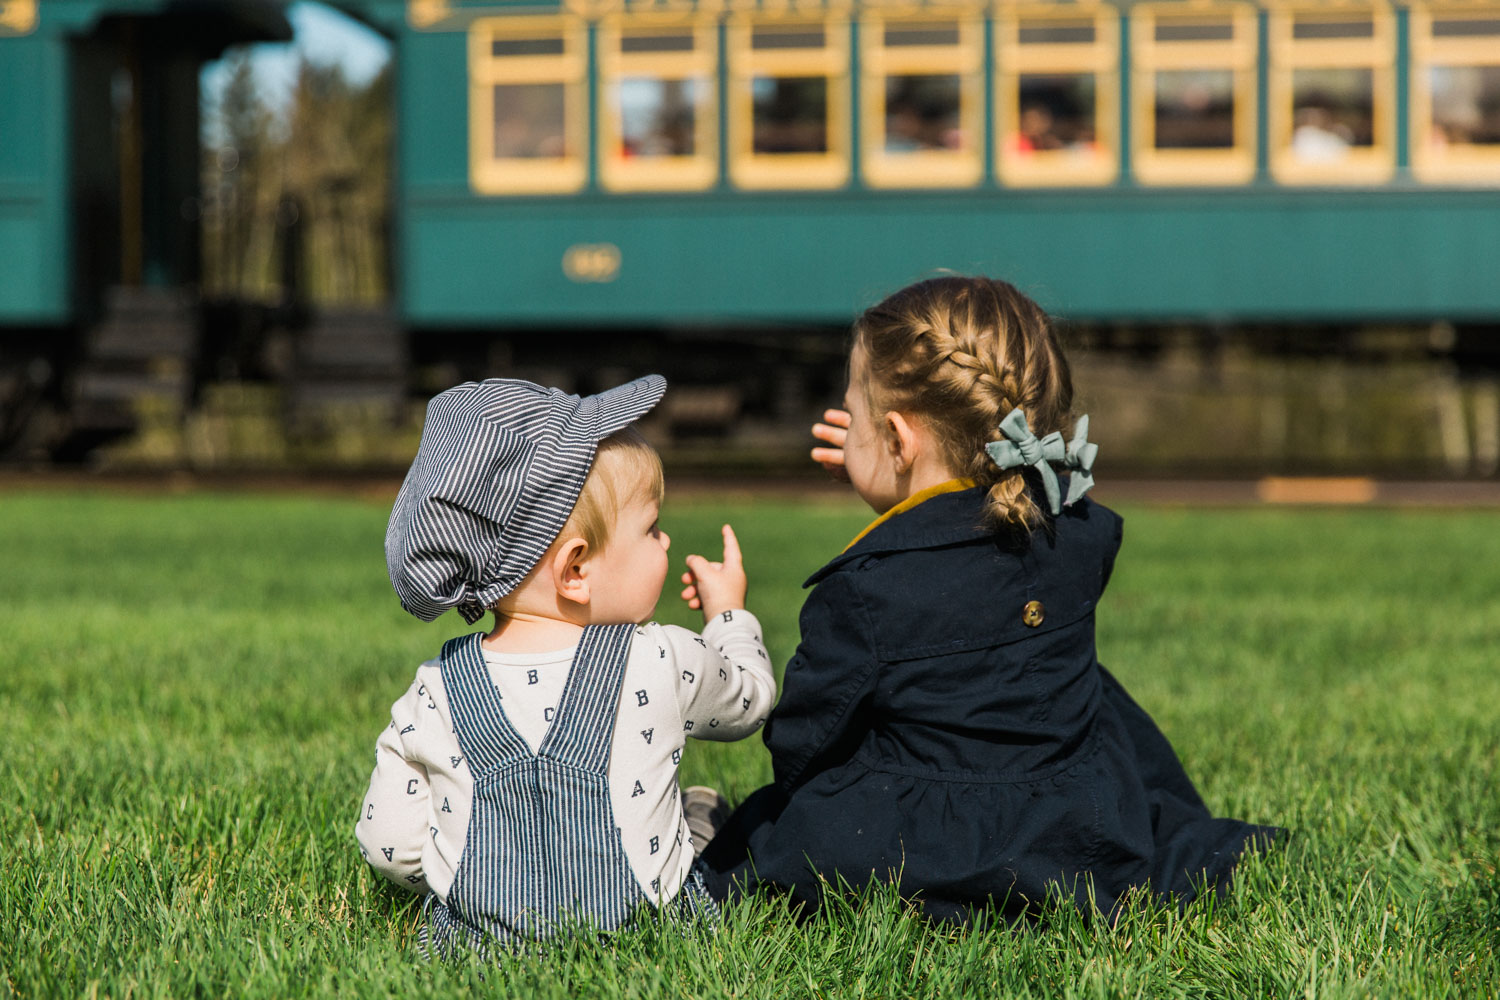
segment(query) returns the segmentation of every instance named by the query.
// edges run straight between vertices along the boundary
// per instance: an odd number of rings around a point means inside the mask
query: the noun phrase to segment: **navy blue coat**
[[[983,529],[980,489],[938,495],[880,524],[807,581],[814,588],[801,613],[802,642],[786,670],[781,698],[764,729],[776,780],[747,799],[704,853],[710,891],[720,898],[767,886],[817,907],[819,875],[858,887],[873,879],[895,881],[933,917],[963,920],[990,906],[1015,915],[1044,898],[1052,885],[1086,908],[1092,880],[1093,904],[1106,913],[1131,885],[1188,899],[1204,880],[1222,885],[1248,843],[1274,839],[1279,830],[1211,816],[1162,733],[1096,659],[1093,615],[1120,548],[1122,521],[1113,511],[1085,499],[1064,510],[1054,526],[1021,539]]]

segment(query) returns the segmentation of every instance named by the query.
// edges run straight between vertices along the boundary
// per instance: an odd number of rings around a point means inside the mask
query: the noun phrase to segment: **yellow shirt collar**
[[[843,551],[846,552],[882,523],[921,504],[927,500],[939,495],[969,489],[976,485],[974,480],[966,478],[955,478],[932,486],[917,492],[897,504],[875,519],[852,539]]]

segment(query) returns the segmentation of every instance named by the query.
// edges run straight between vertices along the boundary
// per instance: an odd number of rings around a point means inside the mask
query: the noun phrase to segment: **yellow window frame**
[[[666,14],[612,15],[600,22],[597,38],[600,75],[597,99],[599,175],[602,187],[614,191],[703,190],[713,186],[718,176],[718,38],[717,19]],[[679,80],[702,79],[707,86],[694,111],[694,154],[629,159],[619,154],[623,131],[623,121],[615,87],[621,80],[634,77]],[[624,40],[636,33],[679,32],[692,36],[692,51],[624,52]]]
[[[860,23],[862,174],[869,186],[880,188],[961,187],[978,185],[984,174],[984,21],[949,8],[899,12],[871,10]],[[959,79],[959,124],[969,140],[967,149],[894,151],[886,150],[886,78],[895,75],[958,75]],[[954,44],[891,46],[885,43],[886,26],[950,24],[957,29],[958,39]]]
[[[1132,150],[1134,175],[1143,183],[1154,185],[1225,185],[1249,183],[1256,173],[1258,21],[1256,9],[1246,2],[1140,4],[1131,9],[1132,96]],[[1155,73],[1176,70],[1229,70],[1232,74],[1235,105],[1234,146],[1224,149],[1156,149],[1155,144]],[[1156,41],[1156,27],[1163,18],[1180,25],[1231,23],[1233,36],[1228,40]]]
[[[1433,19],[1447,17],[1500,20],[1500,6],[1436,4],[1411,7],[1409,29],[1411,59],[1410,78],[1410,128],[1411,160],[1413,175],[1422,181],[1432,183],[1494,184],[1500,181],[1500,146],[1461,146],[1438,149],[1425,140],[1432,128],[1432,98],[1430,70],[1446,66],[1500,66],[1500,35],[1439,38],[1433,35]]]
[[[1394,11],[1382,4],[1361,3],[1310,5],[1298,3],[1272,8],[1268,18],[1269,40],[1268,94],[1269,160],[1273,178],[1285,184],[1368,184],[1389,181],[1395,170],[1395,23]],[[1308,163],[1297,160],[1290,147],[1294,126],[1294,72],[1299,69],[1343,69],[1370,69],[1372,78],[1372,145],[1350,148],[1346,157],[1330,163]],[[1327,23],[1365,21],[1372,21],[1372,37],[1340,39],[1295,39],[1294,28],[1299,20]]]
[[[850,175],[849,21],[843,14],[762,14],[740,13],[730,16],[725,29],[728,54],[729,173],[734,185],[747,189],[829,189],[845,185]],[[754,153],[754,114],[752,84],[756,75],[827,78],[827,152],[760,154]],[[751,47],[755,28],[776,27],[792,29],[817,26],[823,28],[826,42],[822,48],[757,50]]]
[[[27,35],[36,29],[38,21],[38,0],[0,0],[0,37]]]
[[[1071,10],[1054,5],[1030,4],[1000,9],[994,22],[996,63],[995,148],[997,171],[1001,182],[1010,186],[1042,186],[1101,185],[1113,182],[1118,177],[1120,156],[1119,121],[1119,13],[1112,5]],[[1098,154],[1081,157],[1076,150],[1036,150],[1023,154],[1012,147],[1009,137],[1019,132],[1020,79],[1024,74],[1093,74],[1095,81],[1094,127]],[[1090,42],[1021,42],[1022,28],[1038,25],[1092,24],[1095,38]]]
[[[588,111],[587,72],[588,65],[587,22],[565,16],[484,17],[474,21],[469,32],[470,115],[470,174],[472,188],[482,194],[540,194],[577,192],[587,182]],[[494,156],[495,126],[494,86],[516,84],[561,84],[564,88],[564,139],[567,153],[559,157],[503,158]],[[494,41],[536,39],[555,36],[562,40],[561,54],[494,56],[492,50]]]

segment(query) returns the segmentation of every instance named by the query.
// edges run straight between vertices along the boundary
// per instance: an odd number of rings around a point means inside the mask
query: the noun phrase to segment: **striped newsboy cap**
[[[388,524],[385,546],[389,575],[404,610],[428,622],[454,606],[470,624],[518,585],[546,551],[568,520],[593,462],[598,442],[648,413],[664,395],[667,381],[659,375],[650,375],[586,398],[519,380],[495,379],[465,383],[444,391],[429,402],[418,452],[399,492]]]

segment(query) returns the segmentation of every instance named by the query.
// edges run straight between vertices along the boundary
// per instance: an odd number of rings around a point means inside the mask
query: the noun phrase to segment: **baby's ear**
[[[561,539],[548,560],[548,567],[554,588],[559,596],[578,604],[588,604],[590,599],[590,584],[585,568],[589,553],[588,543],[582,538],[577,536]]]

